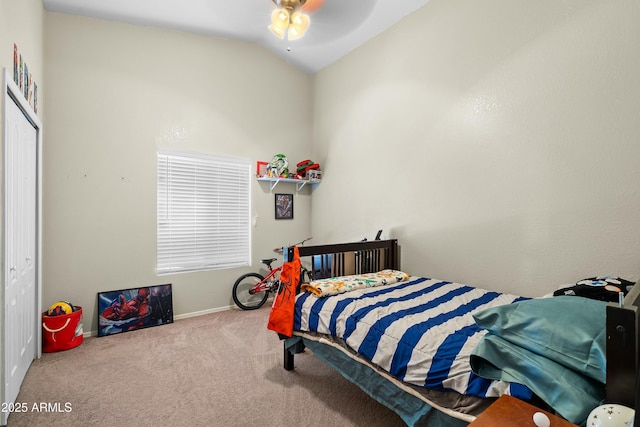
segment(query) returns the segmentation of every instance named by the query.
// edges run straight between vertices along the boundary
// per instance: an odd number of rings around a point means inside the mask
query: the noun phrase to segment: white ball
[[[534,413],[533,418],[534,424],[538,427],[550,427],[550,420],[547,415],[541,412],[538,412]]]
[[[635,411],[622,405],[614,404],[604,404],[593,409],[587,419],[586,427],[632,427],[634,419]]]

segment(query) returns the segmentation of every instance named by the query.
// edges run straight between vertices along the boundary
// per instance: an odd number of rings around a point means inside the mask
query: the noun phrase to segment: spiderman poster
[[[98,336],[105,336],[155,326],[166,324],[173,322],[172,292],[171,284],[164,284],[155,286],[118,290],[98,293]]]

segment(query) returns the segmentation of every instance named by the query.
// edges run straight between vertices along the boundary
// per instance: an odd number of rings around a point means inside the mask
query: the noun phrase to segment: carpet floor
[[[45,354],[30,367],[16,402],[24,412],[12,412],[8,419],[8,427],[61,425],[70,426],[283,426],[348,426],[393,427],[406,425],[396,414],[377,402],[318,359],[308,350],[296,357],[295,371],[285,371],[282,366],[282,343],[275,333],[265,329],[270,308],[266,306],[258,310],[246,311],[235,309],[177,321],[171,324],[104,337],[87,337],[80,346],[67,351]]]

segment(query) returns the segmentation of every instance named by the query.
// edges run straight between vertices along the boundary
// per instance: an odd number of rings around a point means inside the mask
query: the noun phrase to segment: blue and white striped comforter
[[[471,371],[469,359],[471,351],[486,332],[475,324],[472,313],[491,307],[510,303],[523,299],[517,296],[492,292],[455,283],[432,279],[412,277],[407,281],[378,288],[370,288],[322,298],[305,292],[297,296],[293,329],[332,335],[342,339],[355,351],[397,378],[409,383],[430,389],[449,390],[481,397],[496,397],[503,394],[510,394],[527,399],[531,397],[531,392],[523,386],[480,378]]]

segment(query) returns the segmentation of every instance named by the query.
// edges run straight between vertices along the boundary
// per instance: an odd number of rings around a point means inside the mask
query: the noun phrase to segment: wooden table
[[[469,425],[469,427],[505,427],[509,426],[526,427],[537,427],[533,421],[533,414],[537,412],[541,412],[547,415],[550,420],[550,427],[577,427],[576,425],[513,397],[507,395],[503,395],[498,399]]]

